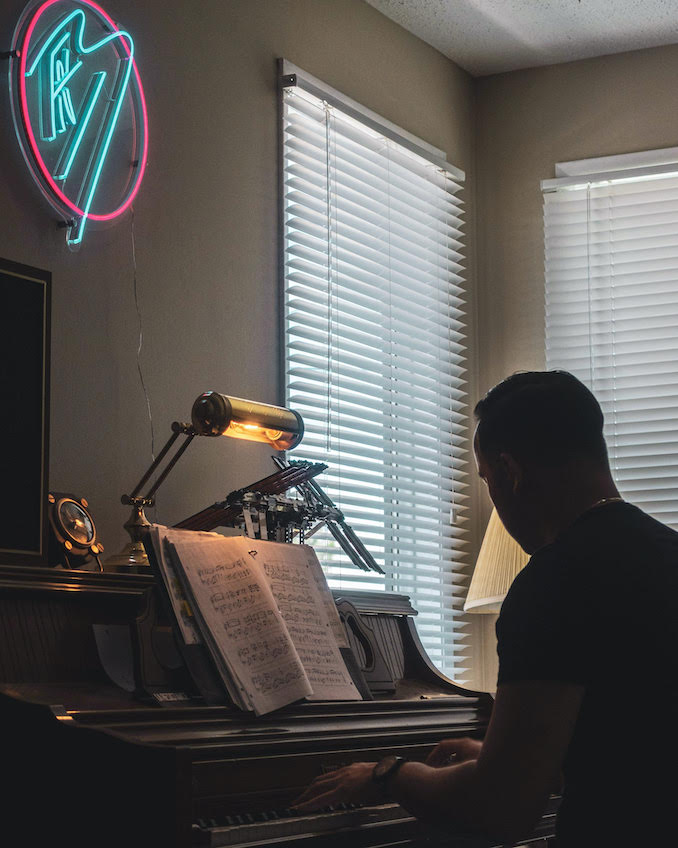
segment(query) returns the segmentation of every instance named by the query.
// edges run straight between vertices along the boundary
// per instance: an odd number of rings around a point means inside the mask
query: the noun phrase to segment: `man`
[[[553,371],[516,373],[495,387],[477,404],[474,448],[479,473],[506,528],[532,557],[510,588],[497,623],[499,675],[492,717],[483,744],[469,740],[446,740],[436,747],[426,763],[391,760],[377,764],[358,763],[316,779],[295,802],[301,812],[345,801],[373,803],[388,797],[423,819],[511,842],[529,833],[542,814],[550,792],[562,785],[563,798],[557,821],[558,848],[675,845],[678,828],[670,819],[676,798],[678,750],[678,534],[621,499],[611,475],[603,433],[603,415],[592,393],[571,374]]]

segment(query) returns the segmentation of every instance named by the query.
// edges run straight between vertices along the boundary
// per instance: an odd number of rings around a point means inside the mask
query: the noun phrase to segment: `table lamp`
[[[510,586],[516,576],[528,562],[529,557],[507,531],[494,508],[493,508],[476,563],[464,608],[464,612],[479,613],[498,613]]]
[[[108,559],[106,565],[109,570],[133,572],[144,571],[150,566],[142,543],[150,524],[143,510],[154,504],[154,495],[195,436],[225,436],[264,443],[278,451],[292,449],[302,441],[304,430],[303,420],[297,412],[285,408],[208,391],[200,395],[193,404],[190,424],[175,421],[172,425],[172,434],[156,458],[129,495],[122,495],[122,504],[133,506],[131,516],[124,525],[132,540],[118,555]],[[163,462],[181,435],[185,437],[144,495],[139,494]]]

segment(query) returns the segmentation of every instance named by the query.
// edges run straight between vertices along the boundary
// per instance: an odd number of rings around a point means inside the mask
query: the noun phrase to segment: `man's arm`
[[[584,686],[557,682],[531,681],[501,685],[498,690],[489,727],[478,759],[447,767],[435,768],[418,762],[407,762],[395,774],[388,787],[389,797],[418,817],[469,832],[478,832],[510,842],[529,834],[542,814],[551,788],[561,768],[574,728],[584,691]],[[316,779],[297,800],[296,807],[301,811],[309,811],[345,801],[378,802],[378,792],[370,777],[373,764],[358,763]]]

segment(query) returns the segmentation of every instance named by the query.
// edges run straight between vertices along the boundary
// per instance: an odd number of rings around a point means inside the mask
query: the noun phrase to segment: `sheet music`
[[[310,682],[314,692],[306,696],[310,700],[362,700],[361,696],[352,680],[338,647],[347,644],[344,631],[330,591],[314,550],[310,546],[262,541],[243,538],[239,540],[248,553],[262,567]]]
[[[194,542],[179,538],[170,544],[176,566],[181,569],[186,579],[185,586],[195,614],[203,623],[202,631],[223,673],[230,672],[241,687],[243,699],[259,716],[312,693],[312,687],[261,569],[255,567],[247,552],[249,540],[242,538],[243,545],[237,546],[242,537],[225,538],[216,534],[212,539],[203,538]]]
[[[183,589],[167,551],[165,540],[171,541],[180,538],[182,534],[193,532],[189,531],[174,530],[160,525],[152,525],[149,531],[149,536],[153,546],[161,575],[165,584],[167,592],[182,637],[186,645],[194,645],[202,643],[202,640]]]
[[[340,648],[350,648],[344,627],[339,616],[335,602],[320,563],[314,549],[308,545],[297,546],[304,551],[312,576],[325,609],[337,643]]]
[[[160,525],[152,525],[148,533],[160,574],[167,591],[167,596],[172,607],[176,622],[185,645],[192,647],[204,645],[205,641],[200,632],[199,624],[176,569],[171,550],[171,541],[183,538],[193,541],[206,537],[210,538],[218,535],[210,532],[177,530]],[[211,645],[206,646],[212,655],[222,681],[233,702],[245,710],[252,709],[243,689],[233,677],[221,658],[215,655]]]

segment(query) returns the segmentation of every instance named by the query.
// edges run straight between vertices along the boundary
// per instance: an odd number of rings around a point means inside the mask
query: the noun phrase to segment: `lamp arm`
[[[130,495],[122,495],[121,502],[128,505],[142,500],[146,506],[152,505],[153,496],[188,447],[190,443],[197,433],[191,425],[173,422],[172,427],[172,434],[158,455],[135,487]],[[139,498],[139,493],[142,488],[158,468],[178,438],[182,433],[186,438],[172,457],[163,471],[151,487],[146,495]]]
[[[195,436],[195,433],[191,433],[186,435],[185,439],[163,471],[149,490],[146,496],[148,499],[152,499],[157,490],[164,481],[179,459],[183,454]]]

